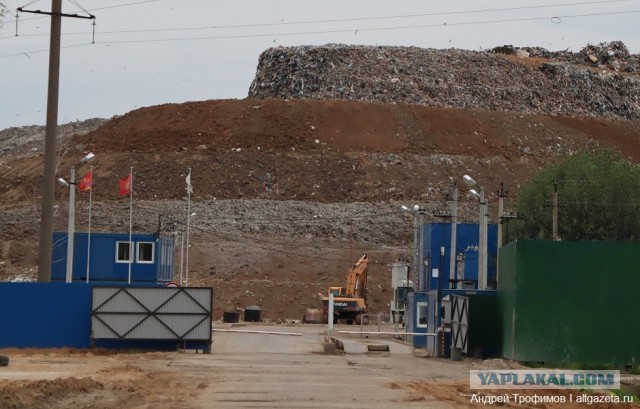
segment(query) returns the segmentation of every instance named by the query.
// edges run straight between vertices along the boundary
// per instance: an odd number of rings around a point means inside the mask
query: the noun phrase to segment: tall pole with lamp
[[[456,264],[456,256],[457,248],[456,250],[457,238],[457,221],[458,199],[458,190],[457,183],[454,182],[453,186],[452,195],[451,218],[451,231],[450,254],[450,266],[449,277],[450,283],[449,287],[453,288],[457,287]]]
[[[92,211],[92,203],[93,181],[93,166],[90,166],[91,181],[91,185],[89,187],[89,207],[87,237],[87,250],[86,273],[86,283],[89,283],[90,279],[90,267],[91,245],[91,233]]]
[[[76,174],[76,167],[81,166],[89,162],[95,158],[94,153],[88,153],[78,164],[72,165],[70,172],[70,179],[68,183],[62,178],[58,178],[58,183],[69,188],[68,228],[66,266],[65,283],[71,283],[73,279],[73,267],[74,247],[75,225],[75,208]]]
[[[426,213],[426,209],[423,208],[416,204],[410,209],[406,206],[401,206],[401,210],[404,212],[412,212],[414,220],[414,235],[413,262],[412,266],[413,272],[413,287],[419,291],[423,291],[427,289],[427,284],[428,274],[425,274],[424,247],[423,217]]]
[[[418,205],[414,205],[414,210],[418,215],[419,239],[419,264],[418,277],[417,281],[420,291],[427,291],[429,288],[430,277],[425,268],[424,257],[424,216],[426,213],[426,209],[422,208]]]
[[[190,199],[193,189],[191,183],[191,168],[188,168],[188,174],[185,180],[186,184],[186,188],[188,196],[187,217],[186,242],[186,266],[185,270],[186,276],[186,286],[188,286],[189,280],[189,262],[190,230],[191,206],[191,199]]]
[[[418,265],[419,261],[418,256],[419,235],[418,224],[417,213],[413,212],[413,249],[412,254],[413,252],[413,258],[411,268],[413,272],[414,277],[413,278],[413,283],[414,289],[416,284],[416,278],[415,276],[418,269]],[[408,207],[403,205],[400,209],[404,212],[412,212]]]
[[[469,193],[479,199],[480,210],[479,221],[479,240],[478,263],[478,289],[487,289],[487,280],[488,236],[488,204],[485,195],[485,190],[483,186],[479,186],[475,180],[468,175],[464,175],[463,179],[469,186],[478,186],[481,192],[478,192],[474,189],[470,189]]]

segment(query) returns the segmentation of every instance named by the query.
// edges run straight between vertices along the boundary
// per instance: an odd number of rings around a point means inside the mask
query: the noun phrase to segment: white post
[[[180,255],[180,259],[179,278],[180,286],[182,287],[184,283],[183,282],[183,275],[184,259],[183,261],[184,255],[184,236],[181,232],[180,234],[181,240]]]
[[[328,309],[328,313],[327,317],[328,321],[328,331],[329,337],[331,336],[333,328],[334,305],[334,297],[333,293],[329,292]]]
[[[418,214],[415,209],[413,215],[414,216],[413,220],[414,224],[414,236],[413,263],[412,267],[413,273],[413,283],[412,287],[419,291],[418,283],[419,271],[420,270],[419,265],[420,262],[419,257],[419,229]]]
[[[68,221],[67,253],[66,268],[66,283],[71,283],[73,279],[73,268],[74,246],[75,224],[75,195],[76,171],[75,165],[71,167],[69,190],[69,198]]]
[[[89,283],[90,279],[90,272],[91,238],[91,233],[92,201],[93,181],[92,166],[90,166],[91,181],[91,186],[89,192],[89,206],[88,223],[87,246],[87,252],[86,275],[86,283]]]
[[[424,256],[424,218],[425,210],[420,208],[418,211],[419,215],[418,221],[419,235],[419,246],[418,257],[419,261],[418,266],[418,288],[422,291],[426,291],[430,289],[430,274],[425,271]]]
[[[130,168],[129,183],[130,183],[129,188],[130,203],[129,220],[129,252],[128,275],[128,284],[131,284],[131,270],[134,254],[134,247],[132,241],[132,207],[133,185],[133,180],[132,175],[133,171],[133,167]]]
[[[189,282],[189,253],[190,223],[190,219],[191,215],[190,204],[191,189],[189,185],[187,188],[188,197],[187,220],[186,246],[186,258],[185,263],[186,285],[188,288]],[[191,168],[189,168],[189,177],[191,174]],[[190,183],[190,177],[189,180]]]
[[[480,241],[478,275],[478,289],[487,289],[487,263],[488,253],[487,249],[488,245],[488,204],[485,195],[485,191],[484,187],[480,187]]]
[[[458,197],[458,191],[457,184],[454,183],[453,190],[452,198],[453,200],[452,204],[451,217],[451,233],[450,256],[450,283],[449,288],[456,288],[456,258],[457,230],[457,219]]]

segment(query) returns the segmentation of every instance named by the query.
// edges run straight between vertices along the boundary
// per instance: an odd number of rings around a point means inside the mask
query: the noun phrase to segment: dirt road
[[[309,325],[291,326],[255,326],[238,328],[300,333],[295,336],[215,332],[212,355],[188,352],[163,352],[141,353],[134,351],[125,352],[58,350],[2,350],[1,354],[10,356],[10,365],[0,369],[0,408],[148,408],[237,408],[241,407],[340,408],[392,408],[425,407],[426,396],[406,386],[421,380],[433,380],[437,378],[465,379],[467,364],[450,365],[446,375],[441,369],[442,363],[413,356],[412,349],[400,344],[394,346],[393,354],[367,355],[356,353],[328,355],[323,353],[324,327]]]
[[[272,335],[225,332],[215,332],[212,354],[187,352],[91,351],[63,350],[0,350],[0,354],[10,356],[10,365],[0,368],[0,409],[41,408],[152,408],[157,409],[190,408],[404,408],[466,408],[484,405],[470,401],[475,391],[469,389],[469,370],[518,368],[517,364],[501,360],[478,361],[469,359],[459,362],[426,358],[414,353],[412,348],[393,340],[341,335],[347,353],[324,354],[324,327],[312,325],[271,326],[256,325],[235,327],[235,329],[297,333],[301,335]],[[391,343],[391,353],[365,354],[363,345],[369,343]],[[535,408],[583,407],[572,403],[563,406],[539,405]],[[500,407],[529,407],[515,404],[504,404]],[[217,328],[229,329],[228,324],[217,324]],[[593,408],[622,407],[613,404]],[[494,395],[492,391],[483,391],[482,395]]]

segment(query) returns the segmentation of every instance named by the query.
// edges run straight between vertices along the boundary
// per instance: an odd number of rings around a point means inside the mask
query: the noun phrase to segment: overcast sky
[[[508,44],[516,46],[540,46],[550,50],[579,50],[586,45],[622,40],[633,54],[640,54],[640,0],[579,1],[521,0],[498,1],[364,0],[234,0],[230,1],[204,0],[62,0],[63,12],[84,14],[77,4],[96,16],[95,41],[93,45],[92,20],[64,17],[62,24],[61,74],[58,124],[97,117],[108,118],[145,106],[212,99],[245,98],[254,75],[260,53],[273,46],[320,45],[328,43],[407,46],[477,50]],[[16,9],[51,11],[51,1],[3,0],[9,9],[0,32],[0,129],[33,124],[45,125],[46,113],[50,16],[19,13],[16,36]]]

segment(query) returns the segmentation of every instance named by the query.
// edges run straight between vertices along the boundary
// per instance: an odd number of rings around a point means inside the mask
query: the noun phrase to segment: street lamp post
[[[422,208],[417,204],[411,209],[405,206],[401,206],[401,210],[405,212],[412,212],[414,219],[414,252],[413,257],[414,281],[414,287],[419,291],[423,291],[427,289],[427,278],[425,274],[423,274],[424,270],[424,242],[423,217],[426,213],[426,209]]]
[[[485,195],[485,190],[483,186],[479,186],[474,179],[468,175],[464,175],[463,179],[469,186],[478,186],[481,191],[477,192],[474,188],[469,191],[473,196],[479,199],[480,210],[479,221],[479,241],[478,264],[478,289],[487,289],[487,283],[488,235],[488,204]]]
[[[76,167],[83,165],[94,159],[95,157],[94,153],[89,153],[77,164],[72,166],[70,172],[70,179],[68,183],[62,178],[58,179],[59,184],[69,187],[69,198],[68,221],[67,253],[66,268],[66,275],[65,279],[66,283],[71,283],[73,279],[73,267],[74,247],[75,225],[75,202],[76,180]]]
[[[440,286],[441,272],[442,274],[444,273],[443,264],[443,260],[445,253],[445,247],[441,245],[440,250],[440,256],[438,273],[438,277],[436,289],[440,292]]]

